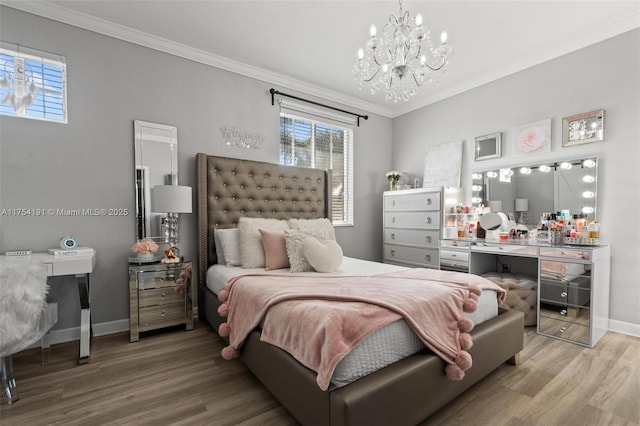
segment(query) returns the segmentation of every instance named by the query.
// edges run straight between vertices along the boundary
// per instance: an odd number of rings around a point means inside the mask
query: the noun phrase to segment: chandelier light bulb
[[[376,26],[372,24],[370,28],[370,35],[371,37],[375,37],[377,33],[377,31]]]
[[[359,48],[357,53],[358,57],[360,60],[364,58],[364,50],[361,48]]]
[[[447,32],[443,30],[441,33],[440,39],[442,44],[446,44],[448,37],[448,36]]]
[[[415,21],[415,22],[418,27],[422,26],[423,22],[423,19],[421,14],[416,14]]]

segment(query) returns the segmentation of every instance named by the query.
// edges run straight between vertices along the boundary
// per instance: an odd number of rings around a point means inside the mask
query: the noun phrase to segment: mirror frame
[[[499,158],[501,157],[501,132],[490,134],[474,138],[475,145],[474,146],[475,158],[474,156],[475,161],[488,160],[488,159]],[[481,147],[489,148],[491,153],[490,154],[480,155]]]
[[[163,230],[164,222],[166,222],[166,213],[155,213],[151,211],[151,188],[156,185],[177,184],[178,167],[177,162],[178,142],[176,126],[167,125],[138,120],[134,120],[134,177],[135,199],[135,234],[137,239],[149,238],[156,242],[165,242],[167,238]],[[171,160],[168,164],[164,165],[160,173],[163,177],[163,181],[151,181],[148,162],[145,164],[144,147],[145,141],[168,144],[170,148],[169,155]],[[152,220],[158,221],[158,235],[150,235],[153,228]],[[148,136],[144,131],[149,129]],[[157,169],[153,174],[158,175]]]
[[[604,110],[602,109],[569,116],[563,118],[562,146],[566,147],[604,141]],[[572,138],[572,134],[571,131],[572,127],[587,127],[590,122],[591,126],[596,125],[592,137],[585,137],[580,139]]]

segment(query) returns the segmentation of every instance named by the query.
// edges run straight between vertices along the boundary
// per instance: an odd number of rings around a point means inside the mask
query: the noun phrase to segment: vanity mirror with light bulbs
[[[581,159],[540,163],[472,173],[472,202],[474,206],[484,205],[492,207],[491,211],[501,211],[530,228],[535,227],[543,213],[569,210],[570,215],[582,214],[589,220],[596,220],[597,194],[597,157]]]

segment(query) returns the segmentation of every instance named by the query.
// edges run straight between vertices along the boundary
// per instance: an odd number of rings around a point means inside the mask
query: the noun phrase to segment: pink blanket
[[[477,307],[476,301],[482,289],[496,290],[501,303],[506,295],[504,290],[490,281],[476,275],[427,269],[412,269],[395,273],[367,276],[338,277],[334,276],[244,275],[230,279],[218,297],[224,302],[219,309],[220,314],[227,317],[227,322],[220,326],[220,335],[229,336],[230,345],[223,349],[223,358],[228,359],[235,358],[249,333],[262,322],[262,341],[278,346],[288,352],[304,365],[317,372],[317,383],[321,389],[326,390],[336,365],[356,345],[374,331],[402,317],[411,326],[422,342],[447,363],[446,372],[449,378],[460,381],[464,376],[464,371],[471,367],[471,356],[465,351],[473,345],[469,333],[474,325],[462,312],[473,312]]]

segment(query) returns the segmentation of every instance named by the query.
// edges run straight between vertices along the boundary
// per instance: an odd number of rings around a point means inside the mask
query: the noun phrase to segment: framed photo
[[[551,152],[551,119],[547,119],[512,128],[513,140],[513,155],[518,156],[537,153],[547,152]]]
[[[574,115],[563,118],[563,130],[562,143],[563,147],[568,147],[578,145],[604,141],[604,109]]]
[[[501,132],[497,132],[499,133],[495,133],[483,136],[477,137],[474,140],[475,144],[474,149],[475,155],[474,160],[478,161],[501,157]]]

